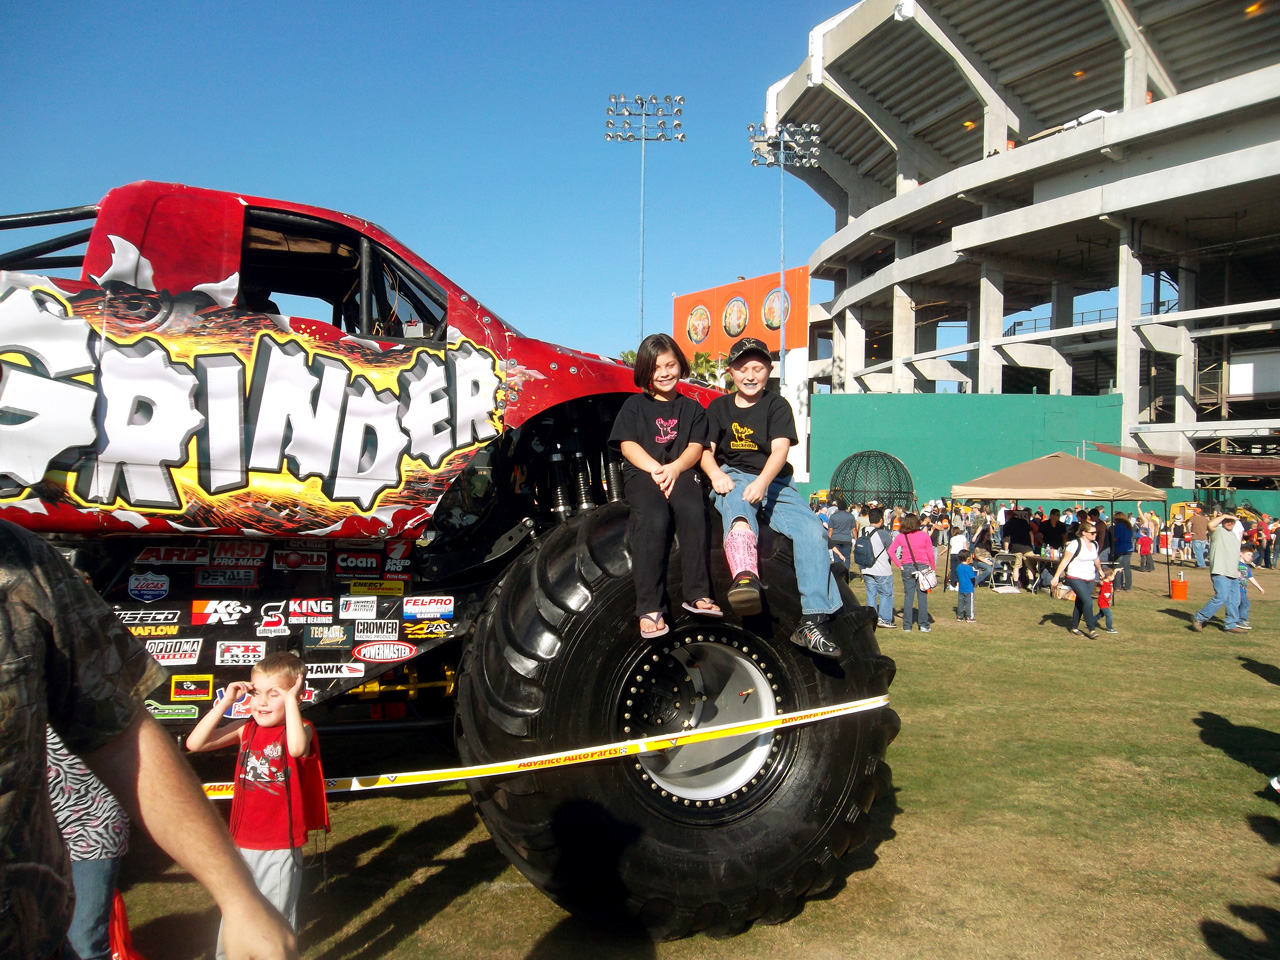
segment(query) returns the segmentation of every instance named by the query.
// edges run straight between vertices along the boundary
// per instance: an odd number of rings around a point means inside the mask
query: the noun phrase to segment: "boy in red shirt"
[[[301,851],[310,829],[330,829],[318,743],[313,725],[301,717],[299,703],[306,667],[298,657],[283,651],[264,658],[253,669],[250,683],[237,681],[230,684],[187,738],[187,748],[193,752],[207,752],[238,743],[239,748],[230,819],[231,836],[249,867],[259,890],[297,931],[297,905],[301,884]],[[250,696],[251,716],[217,729],[222,715],[246,693]],[[217,953],[219,960],[224,958],[220,928]]]
[[[1113,619],[1114,579],[1119,569],[1112,569],[1099,583],[1097,601],[1100,613],[1105,616],[1105,632],[1109,634],[1115,634],[1119,632],[1114,628]]]

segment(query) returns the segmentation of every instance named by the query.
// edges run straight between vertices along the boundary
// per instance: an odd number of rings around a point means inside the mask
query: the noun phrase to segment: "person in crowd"
[[[976,587],[976,572],[970,560],[970,552],[962,549],[957,556],[958,563],[956,569],[958,587],[957,610],[956,620],[972,623],[976,622],[974,602]]]
[[[1185,537],[1186,533],[1186,525],[1183,515],[1179,513],[1172,518],[1170,526],[1170,554],[1173,560],[1180,564],[1188,560],[1187,553],[1188,549]]]
[[[868,509],[868,525],[855,544],[855,558],[866,586],[866,604],[876,609],[879,627],[890,628],[894,626],[894,610],[895,590],[889,548],[894,537],[884,526],[884,510],[877,505]]]
[[[689,375],[688,361],[670,336],[662,333],[647,336],[638,347],[633,373],[634,382],[644,392],[630,396],[622,405],[611,432],[610,442],[618,444],[624,462],[624,496],[630,507],[627,536],[632,561],[640,635],[649,640],[666,635],[671,629],[667,621],[666,570],[673,526],[680,541],[684,608],[700,616],[719,617],[723,613],[712,597],[708,560],[706,505],[695,468],[707,444],[707,417],[702,405],[677,391],[680,379]],[[805,516],[820,529],[816,518],[806,509]],[[753,562],[750,576],[759,597]],[[731,547],[726,536],[726,553]]]
[[[890,547],[890,554],[893,564],[899,568],[902,577],[904,602],[902,630],[909,632],[917,621],[921,632],[929,632],[928,591],[919,588],[916,572],[925,570],[936,571],[932,543],[927,533],[921,529],[919,517],[913,513],[907,513],[902,519],[899,532]]]
[[[1193,512],[1184,534],[1184,538],[1189,545],[1196,568],[1204,568],[1208,565],[1207,560],[1210,533],[1209,518],[1205,515],[1203,507],[1198,504],[1194,507]]]
[[[771,360],[766,344],[750,336],[735,342],[728,356],[728,369],[737,391],[714,399],[708,409],[710,447],[702,454],[701,467],[710,479],[725,529],[724,546],[734,580],[728,599],[735,612],[745,616],[761,610],[757,562],[758,514],[776,531],[791,538],[802,616],[790,640],[821,657],[837,658],[841,655],[829,622],[844,607],[836,576],[832,573],[827,544],[820,525],[806,508],[794,483],[786,455],[798,440],[792,411],[784,399],[765,390],[771,370]]]
[[[57,826],[70,856],[75,903],[66,944],[78,960],[112,960],[109,925],[120,862],[128,847],[129,818],[111,793],[80,759],[69,752],[51,726],[46,728],[46,744],[49,796]]]
[[[46,725],[53,727],[69,751],[82,758],[138,825],[206,889],[233,924],[227,952],[233,958],[295,958],[295,938],[282,918],[257,892],[218,815],[166,733],[143,708],[147,694],[166,679],[164,671],[122,625],[114,613],[50,545],[14,525],[0,521],[0,718],[0,903],[0,956],[43,960],[61,953],[72,918],[72,869],[55,820],[48,789]]]
[[[313,724],[301,718],[299,697],[305,681],[306,665],[291,652],[277,652],[262,659],[252,669],[250,682],[232,681],[185,741],[192,752],[206,752],[237,744],[239,751],[230,816],[231,834],[261,893],[282,913],[296,932],[298,899],[301,888],[301,853],[310,830],[330,829],[318,741]],[[251,696],[252,716],[219,727],[225,711],[247,693]],[[225,919],[218,938],[217,957],[223,959]]]
[[[1139,571],[1144,572],[1154,572],[1154,556],[1155,540],[1152,534],[1149,523],[1143,523],[1137,541],[1137,550],[1140,560]]]
[[[1277,559],[1277,537],[1280,532],[1280,518],[1272,519],[1266,514],[1262,514],[1262,524],[1265,530],[1265,538],[1263,558],[1264,566],[1268,569],[1273,569]]]
[[[1091,520],[1087,519],[1078,525],[1078,537],[1066,546],[1050,584],[1054,587],[1064,581],[1076,596],[1069,631],[1073,635],[1082,635],[1079,628],[1082,617],[1085,624],[1085,634],[1091,639],[1097,639],[1097,624],[1093,603],[1093,586],[1103,578],[1096,541],[1097,533]]]
[[[968,539],[962,526],[953,526],[950,532],[949,555],[949,564],[948,587],[954,589],[958,583],[957,576],[958,557],[961,552],[968,553],[969,549]]]
[[[1099,609],[1099,614],[1104,618],[1105,632],[1109,634],[1115,634],[1119,632],[1114,628],[1113,609],[1114,604],[1115,582],[1119,569],[1111,569],[1099,582],[1097,600],[1097,605]]]
[[[1104,517],[1104,513],[1100,507],[1096,507],[1088,511],[1087,515],[1095,530],[1097,546],[1099,551],[1100,563],[1105,566],[1110,562],[1112,541],[1112,533]]]
[[[993,548],[993,535],[992,520],[989,512],[985,505],[980,508],[977,516],[973,521],[973,528],[970,540],[971,549],[980,549],[990,552]]]
[[[1001,501],[995,515],[993,524],[993,540],[1001,543],[1004,539],[1004,528],[1008,514],[1006,501]]]
[[[974,587],[980,587],[987,583],[993,575],[995,567],[994,559],[989,551],[981,547],[972,547],[970,554],[970,563],[975,569],[977,576]]]
[[[1002,544],[1004,552],[1016,555],[1012,575],[1013,583],[1021,587],[1021,573],[1027,556],[1035,556],[1033,532],[1029,522],[1029,513],[1024,510],[1011,510],[1007,512],[1002,531]],[[1028,565],[1029,576],[1034,577],[1034,568]]]
[[[1239,567],[1241,542],[1236,532],[1239,523],[1238,518],[1231,514],[1215,513],[1214,517],[1206,520],[1205,525],[1210,537],[1209,566],[1214,595],[1193,617],[1191,628],[1199,633],[1218,610],[1225,608],[1224,632],[1241,634],[1249,632],[1239,626]]]
[[[1040,525],[1039,533],[1043,544],[1051,560],[1060,559],[1065,542],[1067,527],[1061,520],[1059,509],[1051,509],[1047,517]]]
[[[1265,594],[1265,591],[1257,580],[1254,574],[1256,551],[1252,545],[1245,544],[1241,546],[1238,570],[1237,626],[1244,630],[1252,630],[1249,620],[1251,609],[1251,601],[1247,591],[1250,584],[1261,594]]]
[[[1126,513],[1117,510],[1112,525],[1112,562],[1120,574],[1113,580],[1118,581],[1117,589],[1127,591],[1132,588],[1132,575],[1131,562],[1134,549],[1134,531]]]
[[[852,551],[856,518],[846,508],[844,499],[837,499],[836,510],[828,518],[829,542],[833,560],[841,575],[848,578],[852,565]]]

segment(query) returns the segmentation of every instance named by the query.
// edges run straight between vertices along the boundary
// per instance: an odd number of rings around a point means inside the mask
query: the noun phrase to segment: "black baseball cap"
[[[746,337],[735,342],[727,356],[727,362],[731,364],[748,354],[758,354],[767,363],[772,364],[772,359],[768,347],[764,342],[756,338]]]

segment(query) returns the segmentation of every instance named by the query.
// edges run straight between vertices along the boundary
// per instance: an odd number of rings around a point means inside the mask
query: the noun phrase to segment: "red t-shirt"
[[[1098,590],[1098,607],[1101,609],[1106,609],[1112,606],[1114,587],[1113,581],[1103,580],[1100,584]]]
[[[305,846],[308,829],[329,828],[317,737],[312,724],[304,720],[304,726],[312,731],[310,750],[303,758],[293,758],[287,753],[286,726],[264,727],[250,719],[241,732],[241,743],[230,820],[232,839],[239,848],[261,850],[279,850]],[[290,823],[293,836],[290,843]]]

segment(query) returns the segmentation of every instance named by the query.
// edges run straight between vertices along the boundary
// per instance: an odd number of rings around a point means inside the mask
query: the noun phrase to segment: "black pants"
[[[630,508],[628,535],[637,600],[637,616],[667,610],[665,583],[673,520],[680,546],[683,594],[687,603],[711,595],[707,538],[707,512],[702,490],[692,470],[683,472],[676,480],[669,499],[665,498],[651,475],[629,472],[625,482],[625,496]]]

